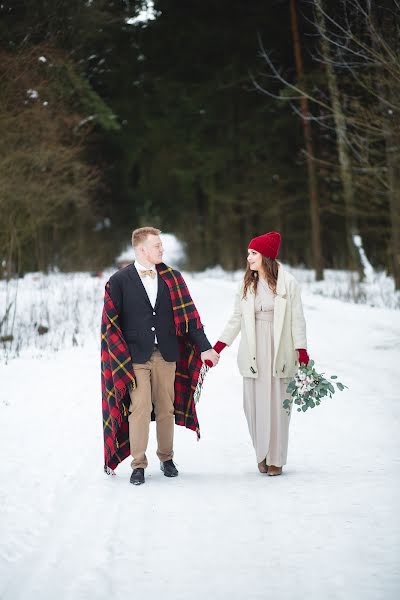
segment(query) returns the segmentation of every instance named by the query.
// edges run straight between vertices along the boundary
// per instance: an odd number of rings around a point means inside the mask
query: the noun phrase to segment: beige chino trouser
[[[132,468],[146,468],[148,464],[146,453],[149,436],[149,428],[153,406],[155,411],[156,421],[157,445],[158,443],[157,455],[161,462],[172,459],[173,455],[174,415],[174,385],[176,366],[176,362],[169,362],[164,360],[159,350],[155,349],[148,362],[142,364],[133,363],[137,387],[130,392],[129,420],[129,436],[131,453],[133,460],[131,464]]]

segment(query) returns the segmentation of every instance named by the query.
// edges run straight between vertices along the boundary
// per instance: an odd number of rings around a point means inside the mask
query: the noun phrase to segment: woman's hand
[[[219,359],[219,355],[221,351],[225,348],[227,344],[223,343],[225,342],[217,341],[215,345],[213,346],[213,350],[218,356],[218,361]],[[207,359],[206,361],[205,359],[205,364],[209,366],[210,368],[213,366],[215,366],[216,365],[212,363],[212,361]]]
[[[308,365],[309,361],[310,360],[306,349],[297,349],[299,362],[300,366],[302,364]]]
[[[219,355],[223,349],[228,345],[218,340],[214,346],[213,347],[214,351],[215,350]]]

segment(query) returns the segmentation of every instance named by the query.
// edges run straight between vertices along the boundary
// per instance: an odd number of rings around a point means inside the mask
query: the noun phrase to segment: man
[[[175,477],[179,474],[173,461],[174,411],[176,365],[181,349],[178,338],[179,320],[176,313],[183,310],[186,327],[185,332],[204,363],[207,359],[214,367],[220,357],[212,348],[205,334],[196,310],[180,273],[162,264],[163,248],[159,230],[151,227],[144,227],[133,231],[132,242],[136,258],[135,262],[114,274],[109,280],[109,297],[116,312],[121,334],[129,349],[134,375],[134,387],[130,390],[129,421],[129,443],[133,469],[130,482],[136,486],[145,483],[144,471],[148,464],[146,456],[151,416],[154,407],[158,448],[157,453],[162,471],[166,477]],[[187,306],[192,306],[191,319],[187,317]],[[187,294],[182,301],[181,293]]]

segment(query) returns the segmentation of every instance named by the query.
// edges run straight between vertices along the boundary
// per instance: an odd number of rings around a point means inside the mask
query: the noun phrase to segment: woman
[[[294,277],[285,271],[276,259],[281,237],[278,232],[271,232],[252,239],[248,247],[247,270],[236,296],[233,313],[214,348],[219,354],[225,346],[230,345],[241,331],[241,337],[238,354],[238,367],[243,378],[244,410],[256,454],[259,471],[272,476],[280,475],[287,459],[288,435],[290,417],[282,405],[287,395],[286,390],[289,379],[293,377],[300,363],[308,363],[309,359],[306,349],[306,328],[299,287]]]

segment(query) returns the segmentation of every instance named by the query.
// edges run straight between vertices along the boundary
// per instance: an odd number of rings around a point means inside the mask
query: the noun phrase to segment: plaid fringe
[[[206,375],[210,368],[209,366],[204,363],[203,363],[202,367],[201,367],[195,391],[194,390],[193,396],[195,404],[199,402],[202,389],[204,380]]]

